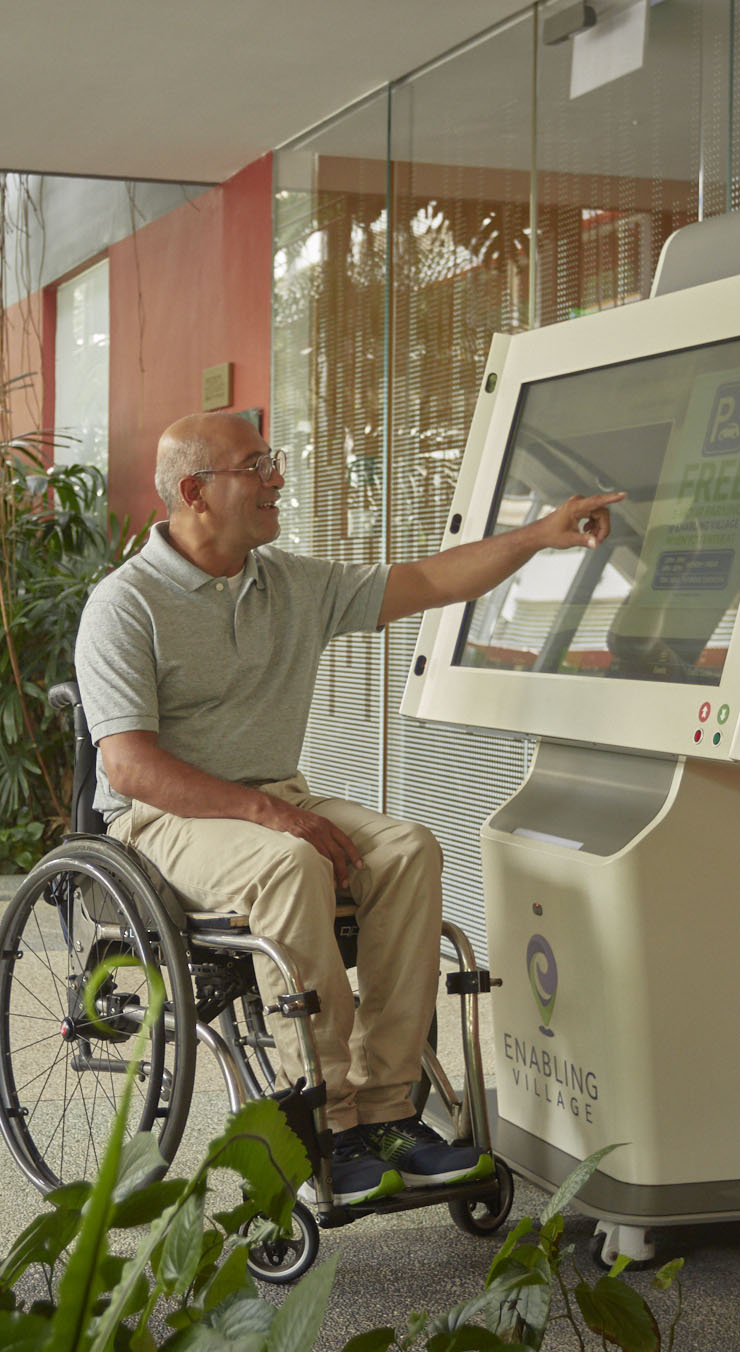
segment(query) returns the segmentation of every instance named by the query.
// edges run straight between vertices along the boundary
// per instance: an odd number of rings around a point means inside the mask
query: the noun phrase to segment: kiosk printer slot
[[[740,372],[740,276],[675,288],[669,241],[660,271],[674,289],[637,304],[510,337],[494,336],[446,531],[445,547],[511,529],[547,511],[571,494],[624,489],[628,496],[612,509],[612,535],[599,549],[537,555],[511,580],[474,603],[429,613],[423,619],[401,712],[427,720],[482,726],[540,739],[525,785],[483,824],[481,832],[484,888],[492,967],[504,980],[495,996],[496,1150],[516,1171],[552,1190],[578,1161],[606,1143],[626,1143],[606,1158],[576,1203],[596,1218],[605,1262],[618,1250],[643,1259],[653,1252],[647,1226],[740,1217],[740,955],[737,890],[740,873]],[[740,229],[734,217],[694,229],[691,244],[730,231],[730,256],[740,260]]]

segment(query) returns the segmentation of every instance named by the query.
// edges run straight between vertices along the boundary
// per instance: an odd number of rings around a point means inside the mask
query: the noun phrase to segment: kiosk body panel
[[[735,1052],[738,1008],[735,881],[738,864],[737,833],[729,826],[728,809],[740,814],[740,774],[731,766],[714,767],[698,762],[663,763],[663,783],[654,776],[630,822],[631,837],[625,844],[624,805],[645,764],[643,758],[621,757],[632,764],[610,784],[590,752],[567,748],[541,744],[527,782],[482,827],[483,870],[492,966],[505,982],[494,1003],[497,1102],[496,1149],[513,1165],[546,1185],[557,1185],[577,1160],[610,1142],[626,1143],[602,1163],[594,1190],[600,1196],[598,1213],[637,1222],[696,1217],[697,1197],[686,1186],[700,1183],[702,1215],[740,1214],[740,1143],[740,1075]],[[580,793],[572,794],[573,776],[580,770]],[[582,802],[590,796],[594,807],[584,815]],[[532,1149],[532,1138],[551,1150]],[[559,770],[560,752],[571,753]],[[617,849],[609,854],[609,832]]]

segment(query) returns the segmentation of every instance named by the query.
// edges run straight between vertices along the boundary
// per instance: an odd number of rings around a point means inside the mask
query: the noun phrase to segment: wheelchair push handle
[[[80,692],[76,681],[71,680],[52,686],[48,692],[48,699],[51,706],[56,709],[60,709],[68,705],[75,705],[80,703]]]
[[[48,699],[51,707],[58,710],[72,705],[73,711],[75,735],[78,742],[86,739],[88,735],[88,727],[81,699],[79,688],[76,681],[71,680],[52,686],[48,692]]]

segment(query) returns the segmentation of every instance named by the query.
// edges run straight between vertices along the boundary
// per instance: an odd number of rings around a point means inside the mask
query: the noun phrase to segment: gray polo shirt
[[[376,629],[388,572],[387,566],[345,564],[300,556],[267,545],[251,552],[235,595],[226,578],[215,578],[192,565],[169,545],[167,523],[156,523],[143,550],[101,581],[93,591],[82,614],[75,655],[77,678],[93,742],[113,733],[141,730],[157,732],[160,746],[180,759],[230,781],[264,782],[291,777],[297,769],[320,656],[327,643],[336,635]],[[98,753],[96,806],[110,820],[128,807],[130,802],[111,789]]]

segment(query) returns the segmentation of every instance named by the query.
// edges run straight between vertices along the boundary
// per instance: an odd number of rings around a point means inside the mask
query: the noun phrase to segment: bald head
[[[227,452],[233,449],[235,445],[254,446],[255,450],[267,449],[254,424],[234,413],[215,412],[192,414],[179,419],[165,430],[159,440],[155,473],[155,487],[170,517],[183,507],[179,486],[182,479],[200,469],[217,468]]]

